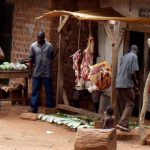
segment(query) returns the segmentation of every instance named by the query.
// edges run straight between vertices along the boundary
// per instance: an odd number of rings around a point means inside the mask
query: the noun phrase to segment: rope
[[[78,41],[78,51],[80,47],[80,43],[81,31],[81,21],[79,21],[79,28]]]
[[[88,22],[89,34],[90,35],[92,35],[91,26],[91,22]]]

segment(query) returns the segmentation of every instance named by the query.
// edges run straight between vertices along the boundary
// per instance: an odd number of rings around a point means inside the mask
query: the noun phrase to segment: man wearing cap
[[[138,84],[137,75],[137,71],[139,71],[138,61],[137,52],[138,54],[138,49],[137,45],[131,45],[130,50],[130,52],[126,54],[121,58],[119,71],[118,72],[116,82],[117,99],[118,105],[117,112],[120,116],[120,119],[118,124],[116,127],[121,130],[125,131],[129,131],[129,121],[132,114],[133,109],[135,104],[135,93],[138,94],[139,94]]]

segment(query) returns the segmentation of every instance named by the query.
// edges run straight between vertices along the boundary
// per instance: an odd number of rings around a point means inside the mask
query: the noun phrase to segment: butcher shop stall
[[[50,19],[55,17],[59,17],[59,25],[57,29],[59,37],[58,69],[57,85],[56,104],[57,108],[63,110],[69,111],[89,116],[96,117],[100,118],[104,110],[107,100],[107,105],[111,105],[116,109],[116,104],[115,85],[118,65],[118,61],[123,54],[124,45],[124,41],[126,36],[126,29],[128,24],[146,24],[150,23],[150,20],[146,18],[136,17],[126,17],[122,15],[118,12],[111,8],[103,8],[96,10],[86,10],[73,12],[69,11],[60,10],[56,10],[48,12],[35,19],[38,21],[41,19]],[[77,47],[76,52],[71,54],[68,59],[72,61],[72,69],[74,70],[74,74],[71,79],[74,79],[74,86],[69,88],[73,90],[72,98],[73,104],[68,100],[67,91],[69,89],[65,89],[64,74],[64,65],[65,61],[64,58],[64,54],[71,36],[69,31],[67,38],[63,36],[66,32],[65,27],[67,24],[69,19],[74,19],[78,21],[77,26],[78,37],[76,39],[78,44]],[[80,104],[80,97],[87,93],[91,96],[94,106],[94,110],[92,111],[81,109]],[[88,36],[85,39],[81,38],[81,31],[83,28],[83,24],[86,24],[87,29],[85,34]],[[86,41],[86,47],[81,49],[81,47],[83,40]],[[99,33],[97,35],[97,41],[93,34],[93,30]],[[94,22],[98,28],[94,28],[92,25]],[[95,51],[97,51],[97,57],[95,60]],[[104,99],[105,104],[100,102]],[[104,52],[103,49],[107,49],[108,50]],[[105,38],[104,34],[106,34],[107,38]]]

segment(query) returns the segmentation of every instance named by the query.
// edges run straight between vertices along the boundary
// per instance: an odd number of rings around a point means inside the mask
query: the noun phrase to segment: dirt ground
[[[13,105],[15,106],[11,106],[8,102],[6,103],[1,103],[2,107],[0,111],[0,150],[73,150],[75,138],[75,132],[73,132],[63,127],[39,121],[34,121],[24,120],[19,118],[20,114],[27,111],[28,107]],[[149,146],[139,146],[137,141],[118,141],[117,146],[117,150],[149,150],[150,148]],[[54,133],[48,134],[47,131],[49,132],[50,131]]]

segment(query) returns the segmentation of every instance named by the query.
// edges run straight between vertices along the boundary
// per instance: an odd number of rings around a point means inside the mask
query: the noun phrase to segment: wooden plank
[[[42,112],[45,114],[55,114],[59,112],[59,109],[57,108],[50,108],[44,107]]]
[[[90,116],[88,117],[92,117],[101,118],[101,114],[94,113],[89,111],[77,108],[74,107],[61,104],[59,104],[58,107],[60,109],[68,111],[73,112],[80,114]]]
[[[69,18],[68,14],[66,17],[65,15],[65,17],[61,23],[57,30],[58,32],[59,33],[60,33],[64,26],[67,22]]]
[[[150,25],[142,24],[143,25],[135,24],[129,24],[127,28],[128,30],[140,32],[150,33]]]
[[[63,100],[65,105],[69,105],[69,101],[68,100],[65,89],[63,87]]]
[[[4,79],[9,78],[23,78],[28,77],[28,71],[21,71],[23,72],[19,71],[0,71],[0,79],[2,79],[6,78]]]

